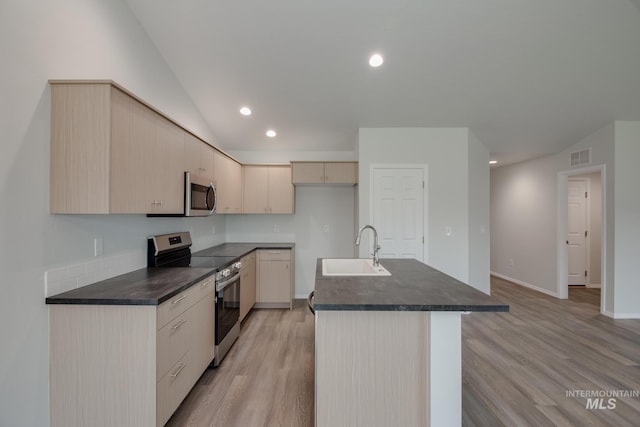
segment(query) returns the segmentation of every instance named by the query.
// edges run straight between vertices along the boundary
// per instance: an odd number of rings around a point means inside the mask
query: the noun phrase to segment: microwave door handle
[[[211,213],[215,212],[217,205],[217,192],[213,184],[211,183],[205,194],[205,205],[207,208]],[[209,192],[212,192],[213,196],[213,206],[209,206],[208,200]]]

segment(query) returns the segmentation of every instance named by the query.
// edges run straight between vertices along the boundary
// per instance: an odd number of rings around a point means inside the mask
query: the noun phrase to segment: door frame
[[[424,186],[423,191],[423,233],[424,237],[423,250],[423,263],[428,264],[429,259],[428,218],[428,164],[422,163],[404,163],[400,164],[396,163],[377,163],[369,165],[369,182],[371,183],[369,189],[369,216],[368,220],[371,225],[373,221],[374,207],[374,169],[422,169],[423,173]]]
[[[598,165],[558,172],[557,181],[557,287],[556,294],[558,298],[564,299],[568,299],[568,254],[566,248],[566,236],[568,228],[568,208],[567,204],[568,192],[567,188],[569,176],[580,175],[595,172],[600,172],[602,192],[601,199],[601,286],[600,313],[605,314],[607,287],[607,252],[606,248],[607,236],[606,199],[607,195],[606,174],[606,164]]]

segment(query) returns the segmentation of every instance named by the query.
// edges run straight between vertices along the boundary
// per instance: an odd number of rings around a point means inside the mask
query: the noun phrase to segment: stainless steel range
[[[210,366],[217,368],[238,337],[240,330],[239,316],[240,300],[240,272],[241,264],[236,257],[224,256],[192,256],[190,248],[192,243],[189,231],[155,236],[148,238],[148,267],[152,268],[177,267],[189,267],[212,268],[216,269],[215,328],[215,356]]]

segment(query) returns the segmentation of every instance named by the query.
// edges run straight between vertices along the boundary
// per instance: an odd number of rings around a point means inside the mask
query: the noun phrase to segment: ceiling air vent
[[[574,167],[591,164],[591,148],[582,150],[570,153],[570,161],[571,167]]]

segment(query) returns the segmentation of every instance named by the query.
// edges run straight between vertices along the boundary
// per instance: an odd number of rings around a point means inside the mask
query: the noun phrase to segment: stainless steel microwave
[[[215,212],[217,201],[217,195],[215,187],[211,181],[205,178],[185,172],[185,199],[184,216],[190,217],[201,216],[209,216]]]

